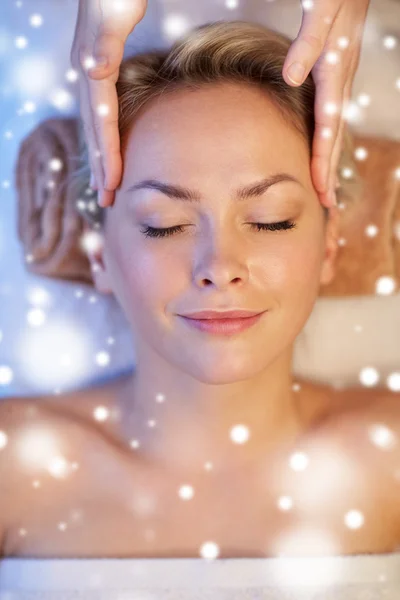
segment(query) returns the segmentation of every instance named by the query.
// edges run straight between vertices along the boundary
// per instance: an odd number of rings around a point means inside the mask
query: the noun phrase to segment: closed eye
[[[148,226],[140,233],[144,234],[147,237],[158,238],[167,237],[183,231],[183,225],[166,228],[155,228]],[[287,220],[281,222],[265,224],[267,223],[250,223],[251,226],[257,228],[257,231],[275,231],[293,229],[297,227],[296,223],[291,220]]]

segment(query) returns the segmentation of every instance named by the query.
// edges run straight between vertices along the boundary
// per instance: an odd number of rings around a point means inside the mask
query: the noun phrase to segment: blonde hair
[[[116,86],[119,106],[118,126],[121,144],[121,153],[123,161],[129,136],[135,117],[141,108],[154,98],[182,89],[197,89],[201,86],[223,82],[243,83],[262,89],[287,121],[306,139],[311,157],[315,125],[314,111],[315,95],[315,86],[311,73],[300,87],[289,86],[282,77],[282,69],[292,40],[284,35],[262,25],[243,21],[216,21],[196,27],[173,44],[169,50],[155,50],[137,54],[122,61]],[[338,202],[344,197],[351,198],[358,193],[360,182],[353,156],[353,141],[346,127],[338,174],[340,186],[337,192]],[[93,202],[91,211],[82,210],[85,219],[96,226],[104,225],[105,209],[98,206],[97,202]],[[351,179],[342,177],[343,166],[350,167],[353,174]],[[85,178],[85,185],[89,180],[89,167],[86,153]],[[324,208],[326,217],[329,212]]]

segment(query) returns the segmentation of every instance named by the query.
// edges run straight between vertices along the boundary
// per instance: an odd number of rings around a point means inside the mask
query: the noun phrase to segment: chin
[[[180,365],[181,369],[199,381],[209,385],[224,385],[248,380],[257,376],[260,372],[266,368],[265,362],[261,368],[256,368],[253,360],[251,364],[246,361],[246,364],[236,364],[233,359],[225,365],[222,361],[215,360],[210,364],[205,364],[187,365],[189,364]]]

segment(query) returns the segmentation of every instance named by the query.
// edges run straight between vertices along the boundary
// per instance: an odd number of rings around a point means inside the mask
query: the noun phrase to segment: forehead
[[[237,169],[251,168],[276,170],[299,166],[309,162],[309,157],[307,141],[284,117],[264,91],[244,84],[225,83],[205,86],[198,89],[181,89],[153,99],[141,108],[132,126],[126,146],[124,161],[125,173],[140,176],[154,174],[154,168],[174,172],[184,169],[191,173],[207,174],[214,165],[222,176],[231,173]],[[152,173],[148,172],[150,166]]]

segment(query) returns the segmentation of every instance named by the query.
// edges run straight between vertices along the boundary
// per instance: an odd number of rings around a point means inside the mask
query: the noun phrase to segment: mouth
[[[196,312],[182,315],[179,315],[188,318],[199,320],[212,320],[234,319],[243,318],[249,318],[257,315],[266,311],[250,311],[237,309],[237,310],[226,311],[206,310]]]
[[[251,316],[232,318],[192,318],[181,316],[185,323],[192,327],[204,332],[222,335],[232,335],[243,331],[251,327],[259,321],[268,311],[265,311]]]

